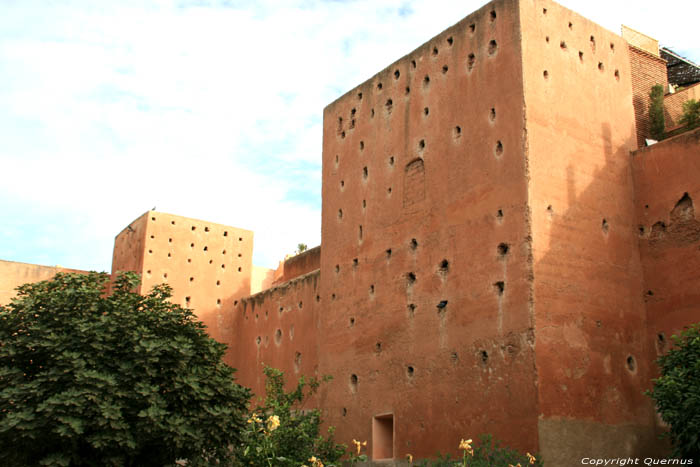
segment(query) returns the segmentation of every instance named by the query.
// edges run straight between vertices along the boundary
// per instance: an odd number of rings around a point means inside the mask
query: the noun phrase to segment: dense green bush
[[[669,435],[674,448],[673,455],[680,458],[689,459],[700,459],[700,324],[696,324],[680,332],[680,336],[672,336],[674,346],[657,360],[661,370],[661,376],[654,380],[654,387],[648,393],[655,401],[662,418],[670,427]]]
[[[689,128],[694,128],[700,125],[700,101],[693,99],[691,99],[683,103],[683,116],[679,119],[679,123],[685,125]]]
[[[190,465],[231,465],[234,461],[231,447],[240,444],[249,392],[234,382],[232,369],[222,362],[225,346],[208,337],[203,326],[190,311],[168,301],[171,289],[164,285],[155,287],[145,296],[132,292],[139,282],[138,276],[130,272],[117,278],[112,295],[104,293],[110,277],[105,274],[57,274],[53,280],[18,287],[18,297],[8,306],[0,308],[0,464],[13,466],[38,465],[162,466],[186,458]]]
[[[313,459],[318,459],[317,466],[322,462],[326,467],[334,465],[346,453],[346,446],[334,443],[332,427],[326,437],[320,436],[321,415],[318,409],[304,410],[304,403],[315,393],[322,382],[316,378],[306,379],[302,376],[295,388],[289,392],[285,392],[285,382],[283,373],[276,369],[265,366],[264,371],[266,378],[266,396],[262,404],[252,409],[240,444],[237,450],[237,455],[243,465],[286,467],[297,467],[303,464],[314,465]]]
[[[665,127],[664,104],[663,106],[664,98],[664,87],[659,84],[653,86],[649,95],[650,97],[649,113],[650,123],[650,134],[652,138],[659,141],[664,138]]]

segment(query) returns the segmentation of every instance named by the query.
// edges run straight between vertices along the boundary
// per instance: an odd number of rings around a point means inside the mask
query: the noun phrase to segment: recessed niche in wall
[[[422,158],[417,158],[408,163],[404,171],[404,196],[403,203],[404,207],[410,207],[419,203],[425,199],[425,172],[424,163]]]
[[[417,307],[415,304],[411,303],[407,305],[407,309],[408,315],[409,318],[413,318],[415,315],[415,311]]]
[[[356,392],[359,380],[358,376],[356,374],[352,374],[350,377],[350,387],[352,392]]]
[[[492,56],[496,54],[498,50],[498,46],[496,41],[495,40],[491,40],[489,43],[488,48],[488,53],[491,57]]]
[[[467,58],[467,71],[470,72],[472,71],[475,65],[476,61],[476,57],[474,53],[470,53]]]
[[[503,153],[504,149],[503,147],[503,143],[499,140],[500,141],[497,141],[494,149],[494,153],[496,156],[497,157],[501,157]]]
[[[503,295],[505,287],[505,285],[504,281],[498,281],[493,284],[493,285],[496,292],[499,296]]]
[[[392,459],[394,456],[393,443],[394,445],[394,431],[393,414],[384,414],[373,417],[372,424],[372,460]]]
[[[298,350],[295,354],[294,363],[294,370],[297,374],[300,371],[301,367],[302,359],[302,355]]]

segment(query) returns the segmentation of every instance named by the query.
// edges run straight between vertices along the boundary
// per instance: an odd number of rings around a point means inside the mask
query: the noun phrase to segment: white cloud
[[[27,0],[0,4],[0,159],[7,171],[0,189],[0,206],[12,206],[12,220],[0,235],[0,258],[51,263],[81,268],[109,269],[113,236],[132,220],[154,205],[160,210],[255,230],[255,263],[272,266],[300,242],[314,245],[320,242],[320,179],[322,107],[482,5],[482,1],[400,0],[227,2],[223,1],[107,1],[69,0],[53,3]],[[633,10],[628,2],[571,1],[561,3],[617,32],[621,22],[652,35],[700,61],[692,23],[698,12],[694,2],[675,2],[676,12],[658,12],[658,3],[638,1]],[[43,219],[51,224],[45,235],[35,232]]]

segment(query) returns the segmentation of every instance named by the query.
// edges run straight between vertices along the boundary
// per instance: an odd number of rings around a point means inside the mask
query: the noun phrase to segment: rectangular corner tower
[[[326,107],[324,112],[321,307],[319,318],[319,372],[336,376],[320,397],[330,425],[337,426],[339,439],[369,439],[372,458],[431,457],[436,451],[455,452],[460,439],[490,433],[519,449],[543,452],[549,464],[564,465],[584,452],[624,456],[639,453],[653,434],[653,409],[641,393],[651,373],[641,357],[647,350],[640,260],[636,240],[629,150],[636,148],[629,54],[624,40],[554,2],[529,0],[497,0],[481,8]]]

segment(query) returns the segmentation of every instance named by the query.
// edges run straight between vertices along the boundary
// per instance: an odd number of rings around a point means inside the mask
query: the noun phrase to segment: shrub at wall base
[[[679,458],[700,460],[700,324],[695,324],[681,332],[680,336],[673,335],[674,348],[657,360],[660,367],[662,376],[654,381],[654,388],[648,393],[655,401],[662,418],[670,427],[669,435],[674,448],[673,455]]]
[[[137,465],[141,466],[173,464],[177,459],[188,459],[188,465],[233,464],[232,446],[238,445],[244,425],[248,390],[234,383],[233,370],[222,362],[225,346],[208,337],[203,326],[190,311],[168,301],[170,290],[166,285],[156,286],[144,297],[133,292],[139,282],[138,276],[130,272],[118,278],[109,297],[104,292],[110,277],[105,274],[91,273],[86,275],[58,273],[53,280],[24,285],[18,288],[18,297],[8,306],[0,308],[0,460],[2,465]]]
[[[285,392],[284,372],[265,366],[264,371],[266,378],[266,396],[263,404],[252,409],[238,452],[239,459],[243,465],[278,467],[297,467],[303,464],[333,466],[345,454],[346,446],[334,442],[332,427],[326,437],[320,436],[321,415],[319,409],[304,410],[304,402],[316,392],[323,380],[312,378],[308,380],[302,376],[297,385],[291,392]]]

